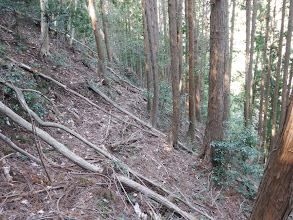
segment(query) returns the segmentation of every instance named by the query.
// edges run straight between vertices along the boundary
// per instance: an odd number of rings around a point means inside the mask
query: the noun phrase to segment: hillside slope
[[[41,91],[43,97],[33,91],[23,91],[28,104],[43,120],[59,123],[75,131],[95,145],[113,155],[143,176],[150,179],[163,188],[174,193],[179,198],[169,197],[168,199],[185,211],[190,213],[198,219],[207,219],[208,215],[216,219],[245,219],[242,212],[250,202],[234,191],[225,192],[223,188],[215,188],[212,183],[212,173],[196,164],[194,156],[183,151],[170,148],[166,143],[166,138],[138,122],[128,115],[120,111],[92,90],[86,80],[93,80],[96,87],[121,107],[147,123],[149,117],[145,107],[144,91],[131,86],[118,67],[111,67],[114,73],[109,69],[107,76],[108,83],[104,85],[96,76],[94,64],[92,59],[95,55],[81,45],[70,46],[65,36],[51,32],[50,47],[51,56],[39,57],[39,26],[29,18],[20,17],[16,23],[13,11],[1,8],[0,49],[1,56],[0,77],[19,88]],[[44,160],[51,182],[47,177],[43,167],[14,151],[1,141],[0,152],[0,167],[2,167],[0,177],[0,219],[137,219],[141,218],[152,219],[179,219],[183,217],[150,198],[138,190],[122,184],[113,174],[123,174],[150,188],[154,188],[128,172],[121,163],[110,160],[71,135],[59,129],[42,128],[73,152],[91,163],[104,168],[103,174],[86,171],[67,159],[42,140],[18,125],[1,113],[0,120],[1,133],[8,137],[17,145],[26,151],[38,157],[35,141],[35,137],[44,154]],[[2,83],[0,85],[1,101],[23,117],[30,119],[18,103],[15,93]],[[43,77],[38,72],[49,76],[85,97],[100,108],[95,107],[90,103]],[[33,68],[33,73],[22,67],[18,62]],[[181,131],[182,141],[187,126],[183,124]],[[195,210],[180,202],[178,198],[188,202]],[[162,130],[168,132],[168,122]],[[166,115],[165,120],[170,122],[170,116]],[[198,132],[197,137],[203,137]],[[164,197],[167,193],[161,192]]]

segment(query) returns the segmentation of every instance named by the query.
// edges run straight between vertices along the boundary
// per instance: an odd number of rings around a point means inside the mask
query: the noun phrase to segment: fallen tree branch
[[[116,108],[122,112],[126,114],[134,119],[138,122],[147,127],[151,130],[155,131],[156,132],[164,137],[167,137],[167,135],[165,134],[153,127],[149,124],[140,119],[136,116],[124,109],[118,105],[108,97],[101,91],[95,86],[91,82],[87,81],[88,84],[91,89],[98,94],[108,102],[114,106]],[[189,153],[193,154],[193,152],[182,144],[183,143],[179,143],[180,146]]]
[[[0,134],[0,139],[10,146],[11,148],[27,157],[39,164],[41,164],[41,160],[38,158],[32,155],[19,147],[15,144],[6,136],[1,133]]]
[[[137,87],[132,84],[126,80],[125,80],[111,68],[107,66],[107,70],[108,68],[118,79],[132,87],[138,90],[139,91],[144,91],[144,90]]]
[[[36,131],[39,137],[49,144],[53,147],[64,156],[81,167],[90,171],[101,173],[103,172],[103,169],[86,161],[69,150],[62,144],[52,137],[46,132],[36,127]],[[184,211],[174,204],[162,196],[157,193],[138,183],[124,176],[120,175],[115,175],[116,178],[122,183],[130,187],[140,191],[149,197],[157,201],[165,206],[170,209],[176,212],[186,219],[195,220],[196,218],[190,214]],[[10,118],[16,123],[28,130],[32,132],[33,131],[32,124],[28,122],[14,112],[4,104],[0,100],[0,111]]]
[[[78,156],[71,151],[62,144],[55,139],[46,132],[36,127],[36,132],[40,138],[50,145],[60,153],[81,167],[85,169],[90,170],[96,172],[102,172],[102,168],[91,164],[82,158]],[[14,112],[8,107],[0,101],[0,111],[6,115],[10,118],[17,124],[32,132],[33,132],[33,127],[31,123],[30,123]]]
[[[17,61],[11,58],[7,57],[7,59],[8,59],[22,68],[30,72],[38,75],[45,79],[50,81],[67,91],[73,94],[82,99],[91,105],[95,107],[106,114],[110,115],[114,118],[124,123],[126,123],[130,125],[140,129],[145,132],[155,136],[158,136],[158,134],[156,134],[150,131],[146,130],[135,124],[127,122],[125,122],[125,120],[103,109],[99,106],[90,100],[86,97],[73,90],[69,88],[65,85],[54,79],[27,65]],[[3,63],[3,61],[1,58],[0,61],[1,59]]]

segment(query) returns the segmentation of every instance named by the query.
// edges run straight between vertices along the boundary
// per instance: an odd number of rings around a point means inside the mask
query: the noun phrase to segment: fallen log
[[[66,148],[63,144],[59,142],[51,136],[46,132],[41,129],[36,127],[36,132],[39,137],[55,149],[64,156],[79,166],[87,170],[94,172],[103,173],[103,169],[97,165],[93,165]],[[147,196],[155,200],[163,205],[179,214],[186,219],[195,220],[196,218],[192,215],[184,211],[174,204],[167,199],[157,193],[138,183],[132,180],[127,177],[120,175],[115,175],[115,178],[122,183],[141,192]],[[0,101],[0,111],[13,120],[17,124],[32,132],[33,128],[32,124],[30,123],[14,112],[8,107]]]
[[[38,158],[32,155],[26,151],[22,149],[15,144],[6,136],[1,133],[0,134],[0,140],[4,141],[5,143],[11,147],[11,148],[27,157],[33,161],[39,164],[41,164],[41,160]]]

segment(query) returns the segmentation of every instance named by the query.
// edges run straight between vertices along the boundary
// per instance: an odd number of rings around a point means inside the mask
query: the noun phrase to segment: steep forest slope
[[[53,122],[63,125],[79,134],[93,145],[113,156],[112,160],[75,137],[59,128],[44,127],[35,121],[35,126],[44,130],[60,143],[87,162],[103,168],[103,172],[91,172],[78,166],[58,152],[36,133],[28,131],[1,112],[0,119],[0,132],[22,149],[39,158],[38,148],[42,150],[42,156],[48,175],[43,166],[14,150],[5,141],[0,141],[0,219],[167,219],[182,219],[184,216],[161,202],[149,193],[140,188],[122,183],[118,176],[128,177],[162,196],[196,219],[244,219],[251,202],[234,190],[226,191],[225,187],[215,186],[212,182],[212,172],[196,164],[195,156],[181,149],[174,149],[167,146],[165,136],[150,127],[148,123],[149,117],[146,108],[144,90],[131,84],[121,69],[112,66],[108,68],[106,84],[100,81],[95,72],[95,66],[90,59],[97,56],[81,44],[70,46],[64,35],[51,31],[50,56],[40,58],[40,28],[38,22],[7,8],[1,8],[0,29],[0,75],[1,79],[0,90],[0,101],[6,105],[16,113],[31,122],[32,118],[28,115],[19,102],[15,88],[21,88],[28,106],[41,117],[43,121]],[[93,90],[103,93],[120,107],[132,114],[127,114],[118,109]],[[165,115],[165,125],[160,128],[165,134],[169,129],[171,116]],[[187,125],[181,124],[181,140],[187,129]],[[196,134],[200,145],[203,132],[198,130]],[[146,124],[134,120],[134,115]],[[157,184],[151,184],[142,178],[146,178]],[[75,95],[72,90],[81,95]],[[127,166],[136,171],[130,171]]]

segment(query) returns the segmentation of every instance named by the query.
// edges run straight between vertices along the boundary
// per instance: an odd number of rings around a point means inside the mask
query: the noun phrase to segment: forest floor
[[[1,11],[0,22],[0,51],[2,62],[0,66],[0,76],[6,79],[12,78],[14,84],[22,88],[33,88],[42,92],[51,102],[46,101],[35,94],[27,93],[27,97],[31,97],[29,105],[41,114],[44,121],[50,121],[62,124],[75,131],[99,147],[108,151],[136,171],[188,202],[194,207],[215,219],[245,219],[252,201],[246,199],[234,189],[216,186],[212,182],[212,172],[200,166],[194,154],[168,147],[165,136],[160,135],[156,136],[146,132],[147,128],[117,109],[91,90],[85,81],[94,79],[99,89],[120,106],[147,123],[150,119],[146,109],[145,92],[122,81],[109,70],[106,75],[109,84],[103,85],[96,76],[95,69],[90,57],[96,57],[93,53],[81,45],[70,46],[65,36],[50,32],[50,56],[40,57],[40,27],[29,18],[25,19],[18,14],[17,22],[13,12]],[[22,155],[12,150],[4,142],[0,142],[0,168],[9,167],[11,180],[0,169],[0,219],[144,219],[178,219],[182,218],[159,203],[136,190],[122,184],[105,171],[104,175],[89,172],[77,166],[40,139],[40,144],[45,156],[44,161],[51,179],[49,182],[43,168]],[[49,134],[90,163],[107,165],[112,172],[123,173],[123,166],[108,159],[72,136],[58,129],[44,128]],[[33,135],[10,120],[5,115],[0,115],[0,131],[21,148],[38,157]],[[7,57],[30,66],[62,83],[73,90],[88,98],[106,112],[101,111],[73,94],[38,76],[16,66]],[[0,100],[12,108],[19,114],[26,117],[12,93],[8,93],[2,84],[0,88],[1,93]],[[171,120],[170,114],[160,115],[160,130],[167,134]],[[191,209],[178,201],[169,198],[182,209],[192,214],[198,219],[208,219],[207,217]],[[198,138],[196,146],[200,146],[204,132],[202,124],[195,133]],[[184,143],[188,123],[182,123],[180,130],[180,138]],[[118,75],[126,80],[123,68],[111,67]],[[108,113],[120,117],[122,121],[109,115]]]

